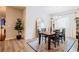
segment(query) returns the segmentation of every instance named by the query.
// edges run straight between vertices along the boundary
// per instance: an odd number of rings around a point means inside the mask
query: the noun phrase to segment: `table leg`
[[[79,37],[78,40],[78,49],[77,49],[79,52]]]
[[[46,44],[46,40],[47,36],[45,36],[45,42]]]
[[[65,40],[65,35],[64,37],[64,42]]]
[[[50,37],[48,37],[48,50],[50,50]]]
[[[41,38],[41,34],[39,34],[39,44],[40,46]]]

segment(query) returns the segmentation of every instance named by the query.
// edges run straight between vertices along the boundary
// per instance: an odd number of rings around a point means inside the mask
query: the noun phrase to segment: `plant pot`
[[[22,38],[21,35],[17,35],[16,38],[19,40]]]

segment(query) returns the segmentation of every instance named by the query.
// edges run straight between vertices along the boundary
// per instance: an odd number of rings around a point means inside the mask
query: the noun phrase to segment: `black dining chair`
[[[41,28],[41,30],[38,30],[38,34],[41,33],[45,32],[46,30],[46,28]],[[46,40],[47,36],[43,35],[40,36],[43,42],[44,39],[46,44]]]
[[[45,40],[45,44],[46,42],[46,40],[47,36],[43,35],[42,36],[42,40],[46,39]],[[41,31],[41,32],[45,32],[46,30],[46,28],[42,28]]]
[[[76,32],[76,38],[79,39],[79,32]]]
[[[55,34],[53,34],[50,38],[52,42],[53,43],[54,43],[55,48],[58,44],[59,46],[59,30],[57,30],[56,29]]]
[[[62,29],[62,33],[61,31],[59,36],[61,41],[63,42],[63,39],[65,42],[65,29]]]

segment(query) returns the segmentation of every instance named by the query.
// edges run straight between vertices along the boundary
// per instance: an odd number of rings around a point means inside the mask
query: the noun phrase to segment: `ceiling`
[[[6,6],[0,6],[0,16],[5,16],[6,10]],[[16,8],[22,10],[26,7],[20,6],[10,6],[8,7]]]
[[[42,9],[39,11],[42,11],[48,14],[53,14],[63,12],[75,9],[78,9],[79,7],[79,6],[38,6],[40,7],[36,6],[37,9]],[[34,7],[33,5],[32,7]]]
[[[0,9],[0,16],[5,16],[6,11],[6,7],[1,6]]]
[[[49,7],[45,7],[43,8],[47,11],[45,12],[50,11],[47,13],[55,13],[67,11],[79,8],[78,6],[51,6]]]
[[[75,9],[78,9],[79,7],[79,6],[31,6],[37,9],[41,9],[39,10],[42,11],[45,13],[49,14],[53,14],[63,12]],[[4,6],[0,6],[0,15],[4,15],[6,12],[6,7]],[[26,7],[24,6],[9,6],[15,8],[22,10]]]
[[[25,8],[25,6],[10,6],[17,9],[24,10]]]

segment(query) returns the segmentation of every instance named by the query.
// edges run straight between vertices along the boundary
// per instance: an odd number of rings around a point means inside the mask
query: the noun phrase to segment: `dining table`
[[[47,36],[48,38],[48,50],[52,49],[51,48],[50,43],[51,45],[51,39],[49,38],[55,34],[55,32],[40,32],[39,35],[39,46],[41,42],[41,36],[43,35],[45,38],[45,40]]]

